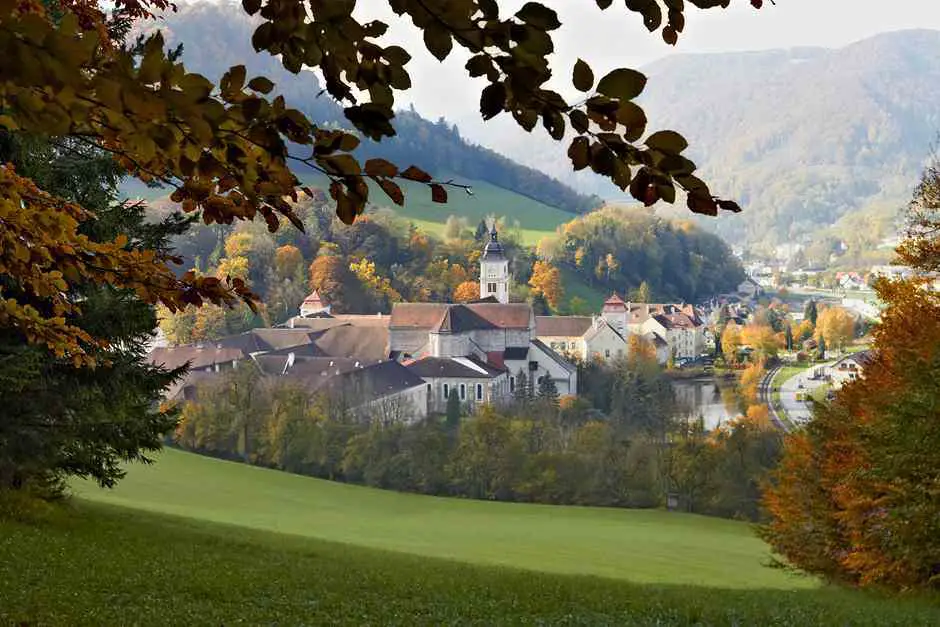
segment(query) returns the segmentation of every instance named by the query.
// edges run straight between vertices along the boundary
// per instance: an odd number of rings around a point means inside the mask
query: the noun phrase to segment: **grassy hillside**
[[[928,625],[940,622],[940,609],[918,600],[889,600],[843,590],[818,587],[809,580],[789,577],[759,566],[764,550],[743,524],[661,513],[467,502],[396,494],[336,484],[169,451],[151,468],[134,467],[119,489],[107,493],[82,482],[76,486],[80,498],[66,510],[27,524],[0,517],[0,623],[59,625],[140,624],[580,624]],[[534,570],[607,574],[611,577],[553,574]]]
[[[428,188],[417,183],[401,182],[406,195],[405,207],[398,207],[375,185],[370,185],[370,198],[375,205],[391,207],[399,215],[429,233],[440,236],[450,215],[465,218],[470,228],[475,228],[481,219],[494,214],[498,218],[506,218],[506,225],[513,229],[518,221],[518,234],[525,245],[533,245],[546,236],[554,234],[556,227],[575,218],[576,216],[528,197],[483,181],[453,175],[453,179],[459,183],[472,186],[472,196],[459,189],[450,189],[448,203],[442,204],[432,202]],[[136,180],[127,180],[122,187],[122,193],[128,197],[152,200],[168,195],[166,190],[148,188]],[[312,175],[302,176],[305,184],[326,187],[325,178]]]
[[[427,556],[560,573],[591,574],[640,582],[677,583],[719,582],[731,588],[778,588],[811,587],[812,582],[763,567],[762,563],[768,556],[764,545],[752,535],[746,525],[718,519],[649,511],[527,505],[437,498],[383,491],[314,479],[167,450],[153,467],[133,467],[127,478],[113,491],[103,491],[88,483],[76,484],[76,493],[84,499],[217,522]]]

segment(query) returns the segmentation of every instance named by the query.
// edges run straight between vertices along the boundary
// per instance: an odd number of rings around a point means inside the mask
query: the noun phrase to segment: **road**
[[[786,415],[793,424],[798,425],[808,421],[811,416],[811,406],[804,401],[797,401],[796,396],[800,391],[805,395],[826,384],[825,379],[811,380],[814,371],[818,369],[827,369],[838,360],[835,360],[813,366],[783,382],[780,388],[780,397],[782,406]]]

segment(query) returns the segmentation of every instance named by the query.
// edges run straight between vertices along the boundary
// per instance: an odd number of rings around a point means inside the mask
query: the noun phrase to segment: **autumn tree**
[[[643,303],[652,303],[652,296],[649,284],[644,279],[640,284],[631,294],[630,298],[632,302]]]
[[[874,332],[873,350],[860,378],[844,386],[831,403],[817,405],[807,428],[788,437],[784,458],[765,494],[765,504],[772,517],[761,533],[783,560],[806,571],[837,581],[891,588],[936,587],[940,555],[936,539],[940,529],[940,461],[935,453],[940,442],[940,376],[940,294],[925,287],[929,280],[921,275],[910,280],[878,281],[874,288],[886,307]],[[936,231],[923,230],[922,206],[932,203],[940,172],[929,167],[913,201],[909,217],[916,234],[900,246],[899,255],[919,273],[931,272],[940,262]]]
[[[288,279],[293,280],[299,278],[302,280],[303,261],[303,256],[300,250],[296,246],[290,245],[285,245],[276,249],[275,254],[275,267],[278,278],[282,280]]]
[[[740,327],[735,324],[728,324],[721,333],[721,352],[726,362],[730,364],[736,364],[739,360],[739,350],[742,344],[741,331]]]
[[[548,304],[553,310],[557,311],[562,303],[564,295],[564,291],[561,278],[561,274],[558,268],[546,261],[536,261],[533,267],[532,277],[530,279],[529,284],[535,292],[541,293],[545,298]]]
[[[855,318],[842,307],[828,307],[819,314],[816,326],[816,333],[817,337],[823,338],[828,347],[842,350],[853,339],[855,331]]]
[[[454,302],[463,303],[479,299],[480,294],[480,287],[478,283],[474,281],[464,281],[455,288],[453,298]]]
[[[776,356],[780,347],[779,339],[772,328],[766,325],[752,324],[744,325],[740,332],[740,340],[741,344],[751,347],[758,359],[767,359],[765,358]]]

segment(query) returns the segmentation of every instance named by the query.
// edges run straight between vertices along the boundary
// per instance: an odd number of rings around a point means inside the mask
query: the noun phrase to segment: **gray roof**
[[[532,341],[532,346],[536,347],[569,372],[575,372],[578,368],[566,360],[557,353],[542,342],[537,339]]]
[[[332,390],[344,390],[355,394],[365,400],[389,395],[425,385],[425,381],[419,376],[406,367],[395,361],[386,361],[350,370],[328,380],[326,388]]]
[[[482,259],[488,261],[501,261],[506,259],[504,249],[502,245],[498,240],[498,235],[495,226],[490,233],[490,238],[484,248]]]
[[[449,358],[433,357],[426,357],[405,365],[415,375],[425,378],[471,378],[488,379],[496,377],[505,372],[488,364],[482,362],[472,357]]]

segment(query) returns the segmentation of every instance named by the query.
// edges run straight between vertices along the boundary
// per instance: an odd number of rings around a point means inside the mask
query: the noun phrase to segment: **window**
[[[611,353],[610,349],[605,349],[605,358],[609,359],[611,355]]]
[[[510,392],[514,392],[515,390],[515,385],[516,381],[514,376],[511,376],[509,380],[509,386]]]
[[[482,384],[477,383],[479,384],[476,384],[476,400],[481,401],[483,400],[483,388]]]
[[[461,401],[467,400],[466,399],[466,385],[462,383],[459,386],[459,396]]]
[[[496,268],[493,266],[489,266],[487,270],[487,276],[490,277],[495,277],[496,275]]]
[[[445,400],[449,398],[449,386],[447,383],[443,384],[443,396]]]
[[[487,292],[491,294],[492,294],[496,293],[497,289],[496,283],[487,283]]]

